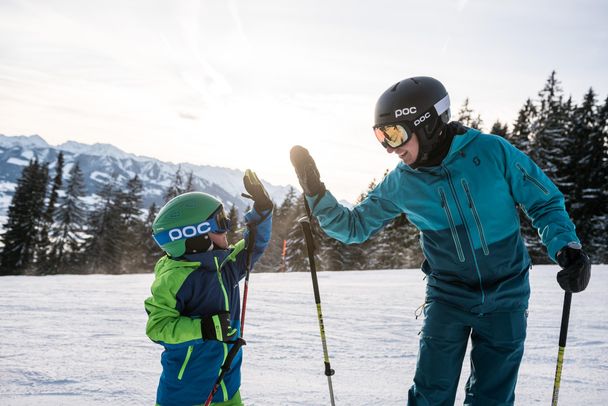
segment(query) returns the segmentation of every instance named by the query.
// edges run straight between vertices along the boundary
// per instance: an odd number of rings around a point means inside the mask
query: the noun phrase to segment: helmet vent
[[[394,92],[396,91],[398,87],[401,82],[397,82],[391,89],[390,92]]]
[[[417,78],[410,78],[417,86],[420,82],[415,79]]]

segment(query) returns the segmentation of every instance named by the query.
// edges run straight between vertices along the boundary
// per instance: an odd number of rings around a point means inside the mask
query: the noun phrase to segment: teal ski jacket
[[[240,332],[240,302],[239,281],[245,277],[247,252],[251,250],[252,265],[260,258],[270,239],[272,220],[270,211],[264,213],[264,217],[253,210],[246,214],[245,221],[256,228],[253,247],[246,247],[249,230],[245,232],[244,238],[228,250],[219,249],[195,254],[187,254],[180,258],[162,257],[155,266],[155,279],[151,288],[152,295],[145,300],[145,308],[148,315],[146,333],[150,339],[164,347],[161,359],[163,369],[158,385],[156,403],[161,406],[199,405],[205,402],[219,374],[222,365],[232,345],[214,340],[202,340],[201,318],[223,311],[230,311],[231,326]],[[241,381],[240,368],[242,361],[242,348],[232,362],[230,371],[225,375],[220,387],[213,399],[214,403],[228,401],[238,392]]]
[[[426,300],[447,303],[474,313],[527,309],[530,290],[528,276],[531,261],[520,233],[518,205],[522,207],[538,231],[551,259],[555,260],[555,254],[569,242],[578,242],[574,227],[565,209],[563,196],[559,190],[533,161],[503,138],[469,129],[463,134],[455,135],[447,155],[439,166],[414,169],[400,162],[365,199],[351,210],[341,205],[328,190],[322,197],[306,197],[322,228],[329,236],[345,243],[361,243],[403,212],[420,232],[420,240],[425,259],[421,267],[427,278]]]

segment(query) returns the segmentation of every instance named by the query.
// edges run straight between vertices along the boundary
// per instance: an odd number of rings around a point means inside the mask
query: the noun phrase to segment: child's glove
[[[254,207],[257,212],[261,214],[264,211],[269,210],[273,208],[273,203],[263,185],[253,170],[247,169],[244,176],[243,180],[245,189],[249,195],[254,202]]]
[[[201,319],[201,328],[203,341],[214,340],[222,342],[233,342],[237,337],[237,330],[231,327],[230,322],[230,312],[225,311]]]
[[[560,286],[567,292],[579,292],[584,290],[587,286],[590,280],[590,271],[591,265],[590,260],[586,253],[581,249],[580,244],[574,243],[570,243],[559,251],[556,256],[558,263],[562,269],[557,275],[557,280]]]
[[[290,150],[290,158],[296,172],[300,184],[305,194],[309,196],[314,196],[318,195],[323,196],[326,190],[324,184],[320,179],[320,175],[314,160],[310,155],[307,149],[301,146],[297,145]]]

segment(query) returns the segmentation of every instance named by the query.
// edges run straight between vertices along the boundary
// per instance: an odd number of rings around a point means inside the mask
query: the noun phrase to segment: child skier
[[[530,289],[528,275],[531,261],[520,234],[517,205],[522,206],[539,233],[551,259],[563,268],[556,276],[560,285],[567,292],[580,292],[586,288],[590,278],[590,260],[582,249],[572,223],[564,207],[564,196],[532,160],[501,137],[484,134],[455,122],[449,123],[449,97],[442,83],[430,77],[415,77],[400,81],[384,92],[376,104],[374,134],[388,153],[395,153],[402,160],[365,199],[351,210],[341,205],[322,183],[314,161],[303,147],[292,148],[292,161],[309,204],[324,231],[330,236],[346,243],[363,242],[403,212],[419,230],[425,259],[422,266],[427,282],[424,326],[421,331],[417,368],[408,396],[408,405],[453,405],[467,343],[471,340],[471,374],[466,385],[465,405],[513,405],[518,370],[524,350]]]
[[[246,274],[248,261],[251,265],[260,258],[270,239],[273,203],[254,172],[247,170],[244,179],[245,188],[254,202],[254,208],[244,216],[248,228],[243,239],[230,248],[225,234],[232,228],[220,201],[211,195],[199,192],[185,193],[169,201],[159,212],[153,224],[153,236],[156,242],[166,253],[155,266],[155,279],[151,288],[152,296],[145,300],[145,307],[148,317],[146,332],[149,338],[165,348],[160,359],[163,369],[158,386],[156,402],[160,406],[185,405],[203,405],[211,392],[227,355],[240,336],[240,303],[239,282]],[[241,406],[240,385],[241,349],[239,349],[213,398],[213,406]],[[252,246],[247,243],[250,232],[254,236]]]

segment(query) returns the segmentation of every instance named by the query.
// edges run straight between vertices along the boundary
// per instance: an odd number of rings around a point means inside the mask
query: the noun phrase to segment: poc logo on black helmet
[[[400,109],[395,110],[395,118],[398,118],[402,116],[406,116],[412,114],[416,114],[417,110],[418,109],[414,106],[410,107],[408,107]]]
[[[416,127],[427,119],[431,117],[431,116],[430,112],[428,112],[426,113],[418,118],[418,119],[414,121],[414,126],[416,126]]]

